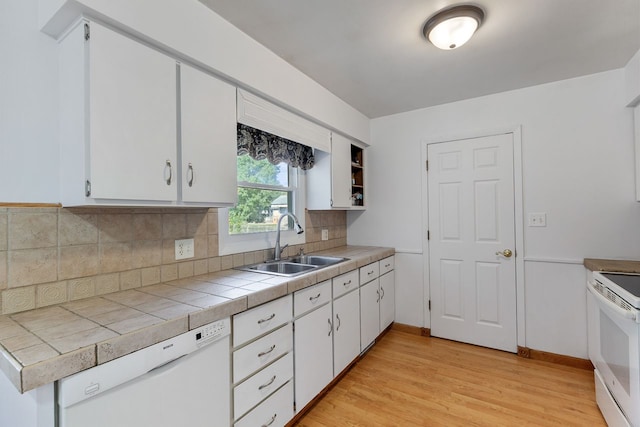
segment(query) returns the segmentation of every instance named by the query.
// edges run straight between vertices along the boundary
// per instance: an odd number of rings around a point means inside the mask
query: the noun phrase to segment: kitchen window
[[[278,220],[287,211],[295,214],[304,229],[304,208],[305,204],[304,189],[304,172],[284,161],[276,162],[273,157],[255,156],[241,144],[240,124],[239,127],[239,144],[237,160],[238,202],[234,208],[219,209],[219,254],[224,255],[257,250],[273,248]],[[292,220],[288,218],[281,223],[281,236],[282,244],[296,245],[305,243],[305,236],[296,234],[292,229]],[[254,157],[264,157],[259,160]]]

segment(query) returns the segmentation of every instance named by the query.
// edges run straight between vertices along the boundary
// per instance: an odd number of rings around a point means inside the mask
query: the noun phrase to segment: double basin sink
[[[237,268],[241,270],[274,275],[280,276],[291,277],[301,274],[333,265],[348,260],[345,258],[316,255],[302,255],[291,258],[277,261],[269,261]]]

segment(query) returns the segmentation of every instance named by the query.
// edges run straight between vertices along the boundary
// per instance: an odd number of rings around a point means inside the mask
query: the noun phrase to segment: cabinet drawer
[[[363,285],[378,277],[379,275],[379,263],[375,262],[360,268],[360,285]]]
[[[234,388],[234,419],[238,419],[257,404],[270,395],[281,386],[293,377],[293,353],[288,354],[248,379]]]
[[[259,426],[282,427],[286,425],[288,421],[293,418],[293,381],[289,382],[233,425],[236,427],[255,427]]]
[[[237,347],[290,321],[292,317],[292,300],[290,295],[278,299],[254,308],[242,313],[238,314],[233,317],[233,346]]]
[[[350,291],[359,287],[359,278],[358,269],[350,272],[336,277],[332,279],[333,285],[333,298],[335,299],[340,296],[349,292]]]
[[[283,327],[272,332],[250,344],[238,350],[233,353],[233,380],[235,384],[277,359],[284,354],[290,352],[293,347],[293,334],[291,322]]]
[[[294,316],[296,317],[323,305],[331,300],[331,282],[329,280],[299,291],[294,293]]]
[[[389,272],[389,271],[394,270],[394,256],[391,256],[386,258],[379,261],[379,274],[382,275]]]

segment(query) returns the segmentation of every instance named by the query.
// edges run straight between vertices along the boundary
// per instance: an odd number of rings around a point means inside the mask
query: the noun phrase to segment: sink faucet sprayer
[[[289,216],[293,219],[294,223],[294,229],[296,232],[296,234],[302,234],[304,231],[300,225],[297,218],[293,213],[287,212],[280,216],[277,225],[276,241],[274,251],[274,260],[278,262],[281,258],[281,254],[284,249],[289,245],[285,244],[281,249],[280,244],[280,240],[281,222],[285,217]]]

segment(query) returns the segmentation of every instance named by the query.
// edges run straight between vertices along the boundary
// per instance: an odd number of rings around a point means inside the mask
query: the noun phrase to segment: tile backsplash
[[[133,209],[99,208],[82,209],[70,208],[12,208],[0,208],[0,314],[8,314],[104,294],[217,271],[265,260],[273,257],[272,249],[222,256],[218,252],[218,209]],[[288,247],[283,255],[296,254],[301,247],[310,252],[346,245],[346,211],[307,211],[305,215],[305,244]],[[193,237],[195,245],[195,257],[184,261],[174,261],[174,240]],[[329,240],[321,241],[321,229],[329,229]]]

